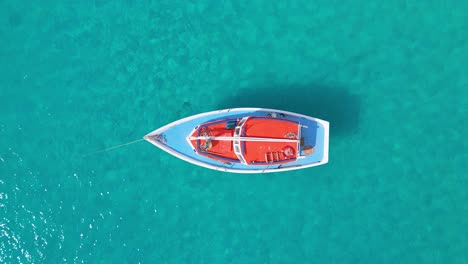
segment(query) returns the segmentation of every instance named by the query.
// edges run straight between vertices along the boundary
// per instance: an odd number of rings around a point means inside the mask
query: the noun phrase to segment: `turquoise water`
[[[356,1],[347,3],[338,1],[141,1],[42,1],[37,3],[6,0],[0,3],[0,263],[23,263],[468,263],[468,193],[467,189],[468,149],[468,73],[468,5],[462,1]],[[165,124],[196,113],[231,107],[244,106],[280,108],[328,120],[331,124],[330,163],[324,166],[279,174],[243,175],[214,172],[179,160],[145,142],[85,157],[87,153],[134,140]]]

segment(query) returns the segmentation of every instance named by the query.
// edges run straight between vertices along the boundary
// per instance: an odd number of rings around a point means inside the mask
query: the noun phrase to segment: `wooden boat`
[[[260,108],[233,108],[194,115],[174,122],[164,126],[146,135],[144,139],[165,151],[181,159],[206,168],[233,173],[258,173],[277,172],[301,169],[324,164],[328,162],[329,129],[329,122],[320,119],[285,111]]]

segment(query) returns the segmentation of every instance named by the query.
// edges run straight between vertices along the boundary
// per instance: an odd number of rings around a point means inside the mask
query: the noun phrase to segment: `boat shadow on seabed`
[[[311,84],[309,85],[275,85],[266,87],[252,87],[238,91],[235,95],[221,99],[218,108],[221,109],[239,107],[257,107],[279,109],[316,117],[330,122],[330,136],[345,136],[353,133],[359,128],[360,98],[352,94],[343,88],[317,84]]]

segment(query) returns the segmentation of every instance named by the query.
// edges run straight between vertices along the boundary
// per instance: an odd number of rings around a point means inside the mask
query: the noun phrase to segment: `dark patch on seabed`
[[[299,85],[288,84],[290,85],[277,85],[258,87],[253,87],[238,91],[234,96],[230,96],[220,100],[219,109],[239,107],[254,107],[269,108],[288,111],[322,119],[330,122],[330,132],[331,136],[344,136],[355,132],[359,128],[360,98],[350,93],[345,88],[319,84]]]
[[[14,28],[19,26],[20,24],[21,26],[22,20],[23,20],[21,15],[17,12],[12,12],[8,17],[8,22],[9,26]]]

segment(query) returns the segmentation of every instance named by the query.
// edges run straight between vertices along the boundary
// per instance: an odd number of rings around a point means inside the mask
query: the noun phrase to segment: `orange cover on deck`
[[[245,127],[245,137],[277,138],[283,138],[296,139],[299,131],[299,124],[288,120],[268,118],[256,118],[254,117],[247,121]],[[265,162],[266,153],[273,153],[271,157],[276,161],[279,156],[279,160],[283,160],[296,159],[297,143],[291,142],[264,142],[246,141],[244,149],[245,150],[244,157],[248,163],[255,162]],[[293,155],[287,156],[284,154],[283,149],[290,148],[294,148]],[[295,138],[291,138],[292,134],[297,136]]]
[[[192,145],[200,155],[225,162],[230,160],[239,161],[233,149],[233,140],[215,140],[216,137],[234,137],[234,128],[226,128],[226,124],[227,120],[221,120],[201,125],[191,136],[193,137],[204,136],[212,137],[211,146],[208,151],[201,151],[197,146],[197,141],[200,146],[207,141],[203,139],[195,140],[191,140]],[[257,141],[241,141],[242,151],[247,164],[270,163],[284,163],[296,160],[296,155],[298,144],[295,142],[279,142]],[[297,139],[300,127],[298,123],[284,119],[265,117],[250,117],[244,125],[240,136],[244,137],[282,139]]]

